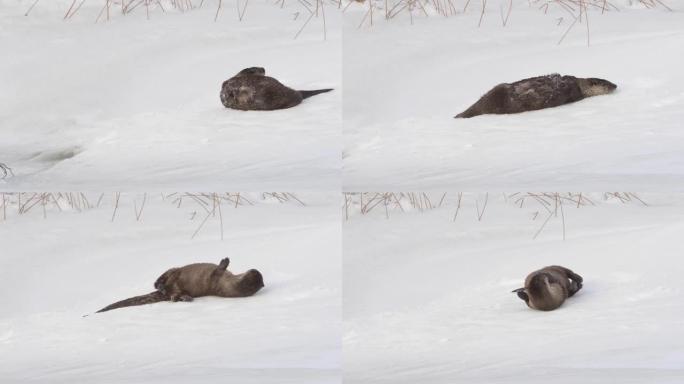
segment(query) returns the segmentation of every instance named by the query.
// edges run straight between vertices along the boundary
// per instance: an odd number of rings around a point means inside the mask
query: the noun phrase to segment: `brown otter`
[[[244,273],[236,275],[227,270],[229,259],[224,258],[219,265],[208,263],[198,263],[170,269],[160,276],[154,284],[156,291],[143,295],[129,298],[112,304],[98,311],[98,313],[124,307],[155,303],[162,301],[192,301],[194,297],[208,296],[231,297],[244,297],[252,295],[264,287],[263,279],[261,273],[255,269],[251,269]]]
[[[303,99],[322,93],[331,91],[333,89],[324,89],[305,91],[300,91],[292,89],[284,85],[277,80],[271,77],[265,76],[265,69],[261,67],[250,67],[242,70],[237,74],[223,83],[220,95],[221,101],[225,107],[240,110],[273,110],[289,108],[293,107],[301,103]]]
[[[548,266],[532,273],[528,275],[525,281],[525,287],[517,289],[511,292],[517,293],[518,297],[524,301],[531,308],[544,311],[551,311],[561,306],[567,297],[571,297],[582,288],[583,278],[570,270],[561,266]]]
[[[614,91],[618,86],[609,81],[597,78],[579,78],[572,76],[562,76],[558,74],[549,75],[530,78],[511,83],[503,83],[496,86],[484,95],[474,104],[463,112],[454,117],[459,118],[468,118],[484,114],[509,114],[554,107],[578,101],[591,96],[608,94]]]

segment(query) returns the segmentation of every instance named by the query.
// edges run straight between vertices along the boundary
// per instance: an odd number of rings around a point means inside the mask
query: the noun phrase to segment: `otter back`
[[[558,74],[541,76],[525,79],[512,83],[503,83],[496,86],[480,98],[475,104],[456,116],[458,118],[468,118],[484,114],[509,114],[554,107],[578,101],[588,97],[610,93],[616,89],[616,85],[606,80],[595,78],[584,79],[571,76],[562,76]]]

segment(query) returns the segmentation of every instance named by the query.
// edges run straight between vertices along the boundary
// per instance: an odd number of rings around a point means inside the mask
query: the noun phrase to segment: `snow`
[[[143,184],[148,192],[186,189],[191,184],[195,190],[225,189],[227,179],[234,190],[339,190],[341,162],[341,16],[330,3],[325,3],[325,37],[322,16],[314,17],[295,40],[308,14],[298,2],[288,2],[282,7],[269,1],[249,1],[242,22],[237,19],[234,2],[225,3],[215,24],[216,2],[207,0],[202,8],[186,12],[152,9],[148,21],[142,9],[121,17],[115,4],[109,21],[94,22],[104,2],[87,0],[82,7],[67,23],[61,19],[72,1],[40,1],[27,17],[23,16],[32,1],[1,0],[0,9],[0,118],[3,135],[0,141],[0,161],[13,169],[16,177],[0,182],[3,190],[136,190]],[[293,109],[268,112],[247,112],[224,109],[218,95],[223,81],[249,66],[265,66],[267,74],[296,89],[336,88],[333,92],[312,97]]]
[[[681,195],[640,194],[649,206],[636,202],[625,204],[613,200],[577,208],[567,203],[564,207],[566,238],[563,242],[561,214],[551,219],[536,239],[532,239],[546,217],[545,209],[529,199],[521,209],[500,195],[490,194],[481,222],[477,218],[486,197],[482,194],[465,194],[456,221],[452,221],[456,208],[456,195],[448,195],[442,207],[422,212],[390,210],[388,220],[382,208],[363,216],[353,212],[343,226],[344,267],[344,342],[345,382],[352,383],[591,383],[680,383],[684,378],[684,304],[681,278],[684,268],[679,245],[684,225],[684,201]],[[552,313],[531,310],[510,291],[521,286],[528,272],[553,264],[567,266],[585,278],[584,288]]]
[[[149,195],[139,222],[135,220],[134,201],[140,207],[143,194],[123,195],[113,223],[113,197],[106,194],[100,207],[80,212],[64,207],[60,214],[50,202],[44,220],[41,208],[17,217],[15,207],[7,209],[7,220],[0,223],[0,279],[5,287],[0,293],[0,379],[4,383],[67,383],[86,382],[109,383],[339,383],[341,372],[341,245],[338,194],[297,194],[308,206],[292,203],[256,202],[254,206],[223,207],[224,238],[221,242],[218,216],[209,220],[194,239],[190,238],[205,215],[191,213],[202,209],[187,198],[180,209],[158,195]],[[238,273],[254,267],[263,273],[266,287],[250,298],[229,299],[212,297],[200,298],[190,303],[161,303],[94,314],[97,309],[124,298],[153,291],[154,280],[168,268],[196,262],[218,262],[224,257],[231,257],[230,270]]]
[[[359,29],[368,5],[350,6],[343,24],[344,131],[345,135],[343,187],[346,191],[401,190],[511,190],[563,190],[571,186],[575,190],[680,190],[684,179],[684,132],[682,128],[684,95],[684,49],[684,1],[665,2],[676,11],[646,9],[642,6],[622,7],[619,12],[589,11],[590,43],[588,47],[586,23],[576,24],[559,46],[559,42],[570,25],[570,14],[552,5],[547,15],[525,1],[516,1],[506,27],[502,26],[498,2],[489,2],[480,28],[480,2],[472,2],[468,11],[446,18],[435,14],[425,18],[420,10],[414,11],[413,26],[407,12],[385,22],[383,3],[378,1],[372,28],[367,19]],[[466,119],[453,119],[497,84],[551,73],[605,78],[619,85],[615,94],[590,98],[557,108],[512,115],[489,115]],[[464,2],[454,2],[460,10]]]

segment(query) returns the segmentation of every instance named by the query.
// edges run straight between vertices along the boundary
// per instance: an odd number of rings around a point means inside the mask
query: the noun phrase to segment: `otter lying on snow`
[[[546,311],[553,310],[561,306],[567,297],[571,297],[582,288],[583,278],[572,271],[561,266],[549,266],[534,272],[528,275],[525,281],[525,287],[517,289],[511,292],[517,293],[518,297],[524,301],[531,308]]]
[[[124,307],[148,304],[164,301],[192,301],[194,297],[208,296],[231,297],[244,297],[252,295],[264,287],[263,279],[261,273],[255,269],[251,269],[244,273],[236,275],[227,270],[229,259],[224,258],[219,265],[208,263],[200,263],[187,265],[183,267],[169,269],[156,280],[154,286],[157,290],[148,294],[129,298],[112,304],[98,311],[98,313]]]
[[[331,91],[333,89],[324,89],[304,91],[300,91],[292,89],[284,85],[277,80],[271,77],[265,76],[265,69],[261,67],[252,67],[244,69],[233,77],[223,83],[220,95],[221,101],[225,107],[240,110],[273,110],[289,108],[293,107],[301,103],[303,99],[322,93]]]
[[[609,81],[597,78],[579,78],[572,76],[562,76],[558,74],[549,75],[530,78],[512,83],[503,83],[496,86],[484,95],[474,104],[463,112],[454,117],[459,118],[468,118],[484,114],[509,114],[554,107],[578,101],[591,96],[608,94],[614,91],[618,86]]]

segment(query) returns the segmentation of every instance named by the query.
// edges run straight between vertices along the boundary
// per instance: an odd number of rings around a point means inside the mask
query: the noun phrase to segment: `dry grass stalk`
[[[0,163],[0,180],[3,179],[5,179],[10,176],[14,176],[14,172],[13,171],[10,167],[3,163]]]
[[[28,16],[31,11],[36,5],[39,1],[40,0],[35,0],[32,4],[28,9],[25,14],[25,16]]]
[[[425,8],[429,8],[434,12],[444,17],[449,17],[459,13],[463,14],[468,11],[471,0],[465,0],[461,11],[457,11],[454,0],[366,0],[368,8],[358,26],[360,28],[366,25],[373,26],[373,10],[379,8],[384,8],[385,20],[391,20],[402,14],[407,14],[413,25],[414,10],[420,9],[426,18],[430,13]],[[577,24],[586,24],[587,46],[591,43],[588,11],[590,9],[600,10],[602,15],[608,11],[620,11],[619,7],[607,0],[528,0],[529,6],[538,8],[546,15],[551,8],[557,8],[568,14],[572,20],[558,42],[559,45]],[[513,0],[500,0],[500,15],[503,27],[507,26],[513,6]],[[662,8],[672,11],[670,7],[665,4],[666,0],[638,0],[647,8]],[[487,0],[481,0],[481,7],[479,11],[478,28],[483,23],[487,5]],[[562,17],[557,20],[559,26],[566,20]],[[343,12],[355,1],[349,0]],[[504,16],[504,6],[507,10]]]
[[[387,192],[380,193],[376,192],[365,192],[363,193],[344,193],[344,199],[345,218],[349,219],[349,213],[357,206],[362,215],[368,214],[378,207],[384,207],[385,215],[388,219],[391,211],[397,210],[405,213],[405,208],[410,208],[422,211],[432,210],[440,207],[444,205],[447,199],[447,193],[442,193],[437,195],[424,192],[403,192],[401,193]],[[439,201],[436,205],[433,201]]]
[[[128,15],[138,8],[144,8],[147,20],[149,20],[151,13],[154,9],[158,9],[165,13],[167,12],[161,0],[103,0],[104,4],[95,21],[96,23],[103,19],[108,21],[112,18],[111,11],[114,5],[118,5],[121,15]],[[321,17],[323,30],[323,39],[327,40],[327,24],[324,3],[325,0],[316,0],[315,7],[307,0],[297,0],[309,12],[309,16],[296,34],[295,39],[299,36],[308,24],[311,19]],[[167,0],[166,4],[170,5],[170,7],[181,12],[186,12],[195,9],[203,8],[204,0],[200,0],[198,5],[196,0],[176,0]],[[62,19],[68,20],[72,18],[80,9],[83,4],[86,0],[82,0],[76,5],[79,0],[72,0]],[[249,0],[245,0],[242,5],[241,0],[235,0],[237,17],[240,22],[244,20]],[[220,14],[223,9],[223,0],[217,0],[216,5],[216,10],[214,14],[214,22],[217,22]],[[285,0],[280,0],[275,3],[280,4],[280,8],[284,8]],[[31,11],[38,1],[36,0],[28,10],[26,16]],[[336,4],[341,8],[341,0],[330,0]]]
[[[6,194],[4,193],[2,193],[2,203],[3,221],[6,221],[7,217],[7,201]]]
[[[405,212],[404,207],[409,207],[422,213],[442,206],[452,200],[444,193],[440,195],[439,204],[435,205],[430,194],[422,192],[396,193],[392,192],[381,193],[374,192],[365,193],[344,193],[344,201],[345,219],[348,220],[353,212],[357,212],[363,215],[369,215],[376,207],[383,206],[385,211],[385,217],[389,218],[391,212],[397,211]],[[541,212],[546,214],[546,218],[534,234],[533,239],[537,238],[547,226],[548,222],[553,218],[561,218],[562,238],[566,240],[567,230],[565,212],[565,206],[573,206],[579,208],[586,206],[597,206],[595,202],[583,193],[550,193],[519,192],[510,194],[502,194],[504,203],[512,205],[520,209],[524,207],[533,212],[532,220],[535,221],[539,217]],[[602,195],[602,201],[616,200],[624,204],[628,204],[637,202],[644,206],[649,205],[634,192],[607,192]],[[487,192],[482,200],[480,196],[473,196],[477,220],[482,222],[489,200],[489,195]],[[460,191],[455,200],[456,208],[451,221],[456,220],[462,207],[464,194]]]
[[[460,192],[458,194],[457,207],[455,213],[453,217],[453,221],[455,221],[457,217],[461,207],[461,205],[463,194],[464,193]]]
[[[51,193],[2,193],[0,203],[1,217],[3,222],[7,220],[8,209],[15,206],[17,215],[25,215],[40,208],[43,218],[47,218],[48,208],[54,206],[59,212],[63,211],[62,207],[67,207],[74,211],[81,212],[95,208],[100,208],[106,194],[99,194],[96,205],[92,205],[85,193]],[[161,194],[162,201],[169,202],[176,208],[181,208],[183,201],[193,202],[187,207],[191,209],[199,207],[205,211],[205,217],[192,234],[192,238],[197,236],[210,218],[218,216],[220,236],[224,240],[224,224],[222,212],[222,204],[228,204],[236,208],[242,206],[252,206],[256,204],[241,193],[172,193],[167,195]],[[262,200],[274,200],[282,204],[290,203],[300,206],[307,206],[304,202],[294,194],[289,192],[268,192],[261,195]],[[134,216],[137,222],[142,221],[142,216],[148,200],[148,194],[144,193],[139,207],[138,200],[134,195],[132,199]],[[122,193],[113,193],[111,202],[113,206],[111,218],[112,223],[116,218],[121,204]],[[190,218],[192,222],[197,216],[197,210],[194,209]]]
[[[500,5],[501,17],[502,21],[502,25],[505,27],[507,24],[513,5],[513,0],[509,0],[509,3],[508,10],[505,17],[504,16],[504,11],[503,4]]]
[[[479,206],[479,199],[476,199],[476,207],[478,215],[478,221],[481,221],[485,211],[489,198],[489,193],[486,193],[485,195],[485,199],[483,205],[482,210],[480,213]]]
[[[294,39],[298,38],[300,34],[301,34],[309,23],[314,17],[319,18],[319,15],[322,20],[323,34],[324,40],[327,40],[327,25],[324,7],[324,0],[316,0],[315,6],[306,0],[297,0],[304,8],[309,14],[308,18],[305,21],[295,35]]]
[[[134,200],[134,210],[136,218],[136,221],[140,221],[145,205],[147,198],[147,193],[144,193],[143,198],[143,200],[141,204],[140,210],[138,212],[137,205],[137,200]]]
[[[113,222],[115,218],[117,210],[118,210],[119,203],[120,197],[120,193],[115,193],[114,198],[115,201],[114,208],[111,220]]]
[[[478,28],[480,27],[483,19],[486,7],[486,0],[482,0],[482,8],[480,18],[478,24]]]

